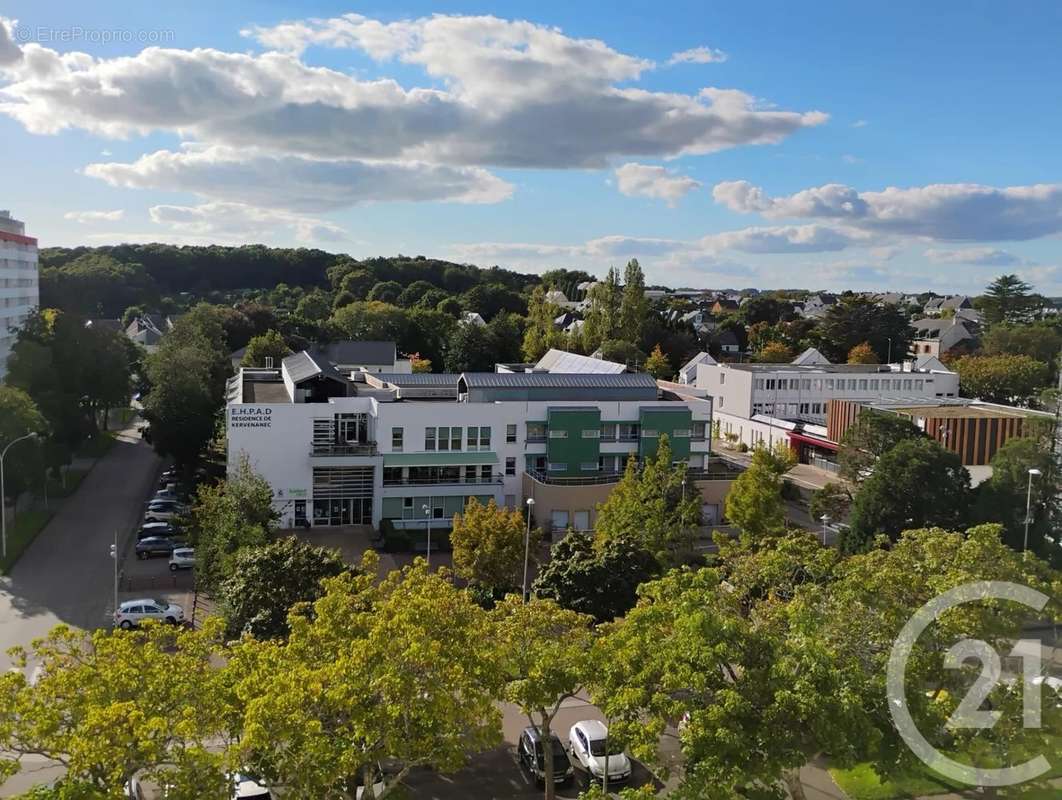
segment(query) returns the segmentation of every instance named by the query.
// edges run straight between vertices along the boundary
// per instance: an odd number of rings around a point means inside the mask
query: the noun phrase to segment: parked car
[[[545,782],[545,755],[539,730],[533,726],[528,726],[521,733],[517,747],[520,763],[532,775],[538,786]],[[574,769],[563,745],[556,733],[551,732],[550,736],[553,756],[553,779],[555,784],[562,784],[574,776]]]
[[[175,502],[167,500],[149,502],[144,518],[145,522],[166,521],[171,520],[185,513],[185,507]]]
[[[160,537],[173,538],[178,534],[178,529],[174,526],[172,522],[151,522],[142,524],[137,533],[137,539],[139,540],[150,537]]]
[[[234,786],[232,796],[233,800],[246,800],[253,798],[256,800],[270,800],[272,796],[268,787],[261,783],[255,778],[245,774],[238,773],[233,776]]]
[[[183,623],[185,618],[184,612],[182,607],[160,599],[139,599],[122,602],[114,615],[114,625],[127,630],[147,620],[154,620],[172,624]]]
[[[613,749],[608,742],[608,729],[602,722],[595,720],[584,720],[573,725],[570,731],[569,744],[572,755],[593,780],[602,780],[605,774],[606,748],[608,746],[608,778],[610,783],[627,781],[631,774],[631,762],[621,749],[611,753]]]
[[[182,548],[186,546],[184,542],[179,542],[172,538],[157,536],[150,536],[138,541],[135,547],[136,554],[139,559],[144,560],[156,555],[163,555],[170,556],[175,549]]]
[[[169,568],[171,572],[176,572],[181,569],[190,569],[194,567],[195,563],[195,553],[194,548],[182,547],[173,549],[169,562]]]
[[[169,501],[175,503],[179,503],[180,499],[175,489],[168,488],[164,488],[156,491],[150,502],[154,503],[158,501]]]

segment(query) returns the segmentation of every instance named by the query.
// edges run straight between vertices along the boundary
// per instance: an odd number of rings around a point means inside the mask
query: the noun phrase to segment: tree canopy
[[[1005,355],[964,356],[955,361],[952,366],[959,375],[961,395],[996,403],[1026,405],[1048,384],[1050,373],[1049,366],[1026,355],[1009,354]]]

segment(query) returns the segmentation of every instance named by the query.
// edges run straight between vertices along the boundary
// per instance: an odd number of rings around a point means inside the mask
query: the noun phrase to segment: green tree
[[[312,614],[292,613],[287,643],[244,639],[234,650],[230,671],[245,711],[238,751],[241,762],[272,784],[283,785],[291,797],[327,797],[354,800],[363,784],[362,800],[379,800],[390,795],[411,770],[427,766],[446,773],[462,766],[469,754],[500,742],[500,714],[493,701],[500,689],[499,660],[488,616],[443,575],[428,572],[423,560],[378,579],[378,563],[370,550],[355,573],[326,580],[324,595],[312,605]],[[384,790],[375,794],[376,765],[385,758],[402,764],[397,774],[383,776]]]
[[[862,483],[872,473],[878,460],[895,445],[906,440],[921,438],[923,434],[906,416],[864,408],[842,437],[838,452],[839,474],[845,481],[855,485]]]
[[[16,440],[30,433],[43,437],[47,431],[47,423],[30,396],[25,392],[15,387],[0,384],[0,452]],[[34,476],[40,477],[42,469],[40,441],[29,439],[13,445],[4,459],[4,489],[6,497],[0,498],[0,513],[5,513],[8,499],[15,498],[35,482]]]
[[[295,314],[300,317],[321,323],[329,317],[331,310],[331,303],[329,295],[319,289],[315,289],[305,295],[297,304],[295,308]]]
[[[619,337],[632,342],[640,342],[649,313],[649,303],[645,295],[645,283],[644,274],[637,260],[632,258],[626,266],[620,308]]]
[[[538,732],[543,742],[550,742],[553,721],[565,701],[578,695],[587,678],[590,652],[593,641],[592,618],[563,608],[551,600],[535,599],[525,603],[513,594],[491,611],[494,635],[502,666],[503,686],[502,695],[505,700],[518,706]],[[545,800],[553,800],[555,794],[553,753],[551,747],[543,747]]]
[[[763,294],[750,298],[742,304],[738,313],[747,325],[752,326],[758,323],[764,323],[768,325],[776,325],[791,318],[793,314],[793,305],[790,301],[780,300],[771,296]]]
[[[339,337],[355,340],[369,340],[402,342],[408,337],[410,329],[410,316],[408,312],[388,303],[375,301],[356,302],[338,309],[334,313],[330,321],[330,325]]]
[[[610,537],[599,547],[595,547],[593,537],[572,531],[552,546],[549,562],[539,571],[533,585],[533,592],[538,597],[555,600],[563,608],[592,616],[597,623],[607,622],[624,615],[636,604],[638,586],[660,574],[660,567],[654,555],[627,536]]]
[[[290,535],[263,545],[246,547],[236,551],[228,576],[220,582],[219,598],[230,636],[239,636],[245,632],[258,639],[284,639],[289,633],[287,621],[289,610],[299,603],[313,603],[325,593],[321,581],[341,575],[348,569],[338,551],[317,547]]]
[[[749,465],[733,483],[724,503],[726,519],[741,531],[742,536],[758,541],[776,535],[785,529],[785,507],[782,495],[783,476],[795,463],[790,451],[782,444],[778,449],[773,451],[763,446],[755,448]]]
[[[1027,405],[1048,384],[1050,373],[1048,365],[1024,355],[994,355],[990,356],[964,356],[955,361],[952,366],[959,375],[961,393],[965,396],[975,397],[990,402],[1009,404]]]
[[[775,341],[768,343],[756,353],[756,360],[763,363],[782,364],[786,364],[791,362],[793,358],[792,350],[782,342]]]
[[[434,284],[424,280],[417,280],[405,287],[397,297],[396,304],[402,307],[408,308],[418,304],[418,301],[428,293],[438,289]],[[429,305],[433,308],[438,302],[437,300]]]
[[[563,341],[563,334],[555,328],[553,323],[560,310],[557,306],[547,301],[545,290],[539,285],[533,290],[528,306],[527,324],[522,343],[522,356],[529,362],[538,361],[551,347],[559,347]]]
[[[663,352],[659,344],[657,344],[645,362],[645,370],[655,378],[660,380],[667,379],[674,376],[674,371],[667,357]]]
[[[226,579],[233,574],[237,554],[244,548],[264,546],[269,540],[279,515],[272,506],[273,490],[265,479],[253,471],[246,457],[242,457],[229,478],[215,485],[201,484],[191,511],[189,529],[196,551],[196,576],[199,583],[209,591],[218,591]]]
[[[640,466],[634,458],[629,459],[624,476],[610,493],[607,500],[597,508],[596,537],[599,547],[616,538],[622,538],[653,554],[663,564],[688,556],[701,522],[701,504],[699,491],[687,482],[687,466],[683,463],[672,464],[672,452],[667,435],[661,434],[657,451]]]
[[[98,630],[90,635],[59,625],[29,651],[16,647],[12,654],[19,669],[0,675],[0,748],[6,757],[41,756],[64,769],[66,786],[83,790],[82,798],[123,798],[126,781],[136,773],[168,787],[167,796],[182,800],[198,798],[221,800],[230,792],[223,747],[233,736],[234,710],[225,683],[225,673],[216,664],[223,655],[218,621],[209,621],[202,630],[180,630],[153,624],[135,632]],[[24,677],[31,661],[39,665],[34,682]]]
[[[210,385],[211,358],[207,339],[182,343],[168,342],[148,358],[146,369],[152,390],[144,402],[144,417],[150,422],[153,447],[162,455],[172,455],[180,468],[188,469],[195,463],[214,434],[219,401]]]
[[[841,522],[847,517],[852,501],[852,496],[846,486],[837,482],[830,482],[813,492],[809,507],[809,513],[814,520],[819,520],[825,515],[835,522]]]
[[[846,296],[829,308],[812,335],[816,345],[826,357],[834,363],[842,363],[853,348],[865,343],[872,349],[879,363],[886,363],[889,358],[902,360],[908,352],[914,332],[902,311],[891,305],[879,305],[872,300],[861,296]]]
[[[590,303],[582,333],[584,348],[590,353],[608,340],[623,338],[623,322],[621,313],[623,292],[620,285],[619,272],[611,266],[605,279],[592,287],[588,296]]]
[[[466,310],[479,313],[485,320],[490,321],[498,314],[504,311],[521,315],[527,313],[527,303],[520,294],[504,284],[496,282],[490,282],[474,286],[464,293],[461,299]]]
[[[382,281],[373,285],[366,296],[366,300],[391,304],[396,304],[399,296],[403,290],[402,285],[396,281]]]
[[[245,367],[265,367],[267,358],[272,359],[271,364],[278,369],[281,361],[293,352],[279,332],[271,330],[259,336],[253,337],[247,346],[241,364]]]
[[[526,524],[522,512],[498,507],[493,498],[484,506],[472,497],[461,514],[455,514],[450,539],[452,545],[454,570],[458,576],[498,594],[521,587],[525,548]],[[535,529],[530,533],[529,550],[533,560],[540,532]]]
[[[361,269],[355,269],[345,274],[342,278],[337,288],[341,291],[349,293],[354,299],[358,300],[365,299],[369,293],[377,283],[377,279],[372,273],[367,270]]]
[[[616,339],[610,339],[601,343],[599,348],[602,359],[626,365],[633,368],[643,367],[647,361],[646,355],[633,343]]]
[[[477,372],[492,371],[496,360],[495,344],[490,332],[485,326],[468,323],[460,323],[454,329],[447,344],[444,364],[446,372],[459,373],[470,371]]]
[[[459,299],[449,296],[444,299],[440,300],[436,306],[436,310],[456,319],[460,318],[464,312],[464,308]]]
[[[1062,350],[1062,330],[1044,322],[1026,325],[998,325],[991,327],[982,339],[982,352],[987,355],[1023,355],[1052,366],[1052,380],[1057,373],[1059,355]]]
[[[1002,323],[1006,324],[1026,322],[1041,304],[1041,299],[1032,293],[1032,287],[1013,274],[1006,274],[997,278],[987,286],[980,303],[984,314],[984,322],[990,326]]]
[[[847,359],[847,363],[852,364],[875,364],[880,363],[876,355],[868,342],[864,342],[855,346],[848,352]]]
[[[1060,511],[1055,483],[1058,472],[1053,454],[1040,441],[1031,437],[1009,438],[991,459],[992,475],[977,487],[974,516],[981,522],[1002,524],[1005,543],[1018,552],[1024,549],[1024,534],[1027,500],[1030,505],[1029,548],[1045,559],[1058,561],[1057,547],[1052,540]],[[1032,469],[1039,470],[1040,476],[1029,476]]]
[[[957,455],[945,449],[929,438],[921,437],[902,441],[891,448],[877,461],[872,475],[864,481],[856,494],[852,505],[848,528],[842,533],[840,545],[845,553],[857,552],[869,546],[876,535],[883,534],[895,541],[903,530],[929,526],[935,526],[957,529],[967,518],[971,501],[970,476]]]

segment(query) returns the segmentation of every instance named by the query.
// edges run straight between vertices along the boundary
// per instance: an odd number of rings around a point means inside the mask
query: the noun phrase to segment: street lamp
[[[822,542],[823,546],[827,546],[827,527],[829,522],[831,518],[829,514],[823,514],[820,518],[822,522]]]
[[[430,572],[431,537],[431,510],[429,504],[424,504],[422,508],[426,515],[427,521],[427,548],[426,552],[427,560],[427,567]]]
[[[1031,519],[1031,491],[1033,478],[1041,476],[1043,472],[1036,468],[1029,468],[1028,473],[1027,501],[1024,531],[1023,559],[1027,558],[1029,530]]]
[[[891,364],[892,341],[892,337],[887,337],[888,344],[888,348],[887,363]]]
[[[114,614],[117,614],[119,606],[118,599],[119,552],[118,549],[118,532],[116,528],[114,538],[114,543],[110,547],[110,555],[114,562],[113,571]]]
[[[10,442],[0,453],[0,540],[2,540],[2,556],[6,561],[7,553],[6,514],[6,496],[4,486],[4,475],[3,466],[4,458],[11,447],[15,444],[24,440],[37,438],[37,432],[30,432]]]
[[[527,519],[525,537],[525,552],[523,568],[522,599],[526,604],[528,597],[528,590],[527,586],[528,580],[529,544],[531,523],[531,519],[535,502],[534,498],[527,498],[526,502],[527,508]]]

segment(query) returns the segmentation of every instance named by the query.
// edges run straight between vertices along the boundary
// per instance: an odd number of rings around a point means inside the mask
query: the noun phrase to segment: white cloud
[[[843,154],[841,158],[845,163],[852,164],[858,164],[863,163],[863,159],[852,154]]]
[[[648,91],[617,84],[638,79],[653,63],[615,51],[600,41],[570,38],[554,28],[487,17],[434,17],[386,24],[360,17],[295,23],[254,33],[264,44],[295,49],[313,43],[359,47],[376,59],[394,58],[423,68],[431,85],[407,89],[390,79],[364,80],[336,70],[306,65],[292,52],[232,53],[211,49],[178,50],[151,47],[128,57],[97,59],[83,53],[60,53],[31,43],[22,48],[22,60],[3,71],[9,82],[0,86],[0,110],[40,135],[75,127],[113,138],[166,130],[202,142],[319,158],[421,160],[437,164],[542,168],[604,168],[614,157],[663,157],[709,153],[741,145],[778,143],[802,128],[822,124],[826,114],[773,110],[740,91],[709,88],[695,95]]]
[[[669,60],[667,64],[672,65],[682,63],[695,63],[699,64],[724,62],[728,59],[728,55],[724,51],[704,46],[702,46],[674,53]]]
[[[855,128],[859,128],[868,126],[869,122],[864,119],[859,119],[852,123],[851,127]]]
[[[17,24],[15,20],[0,17],[0,68],[13,65],[22,60],[22,51],[15,42],[15,36],[14,32]]]
[[[879,192],[860,192],[842,184],[830,184],[801,191],[789,196],[769,197],[762,189],[744,181],[718,183],[713,190],[715,200],[733,210],[745,213],[758,213],[770,219],[793,218],[818,218],[843,221],[849,225],[869,231],[949,241],[999,241],[1032,239],[1062,232],[1062,184],[1042,184],[1000,188],[971,184],[940,184],[904,189],[891,187]]]
[[[664,200],[672,207],[688,193],[700,187],[701,183],[687,176],[678,175],[662,167],[629,162],[616,169],[617,188],[622,194],[630,196],[641,196]]]
[[[944,250],[933,248],[926,250],[924,254],[931,262],[943,264],[962,264],[978,266],[1009,266],[1024,263],[1021,258],[1007,251],[989,247],[975,247],[955,250]]]
[[[149,213],[153,222],[168,227],[173,234],[192,237],[200,241],[274,241],[279,239],[278,233],[292,234],[299,242],[326,241],[338,241],[346,238],[345,231],[332,223],[316,218],[256,207],[241,203],[210,202],[193,206],[157,205],[150,208]]]
[[[97,210],[93,211],[72,211],[64,213],[64,219],[75,221],[81,223],[104,222],[114,222],[122,220],[124,215],[124,210],[118,209],[119,210],[101,211]]]
[[[465,203],[497,203],[512,195],[513,186],[479,167],[456,167],[415,162],[370,162],[358,160],[324,160],[219,147],[209,147],[179,151],[159,151],[145,155],[132,163],[99,163],[87,165],[85,173],[117,186],[190,192],[210,198],[306,212],[320,212],[369,203],[390,202],[443,201]]]

